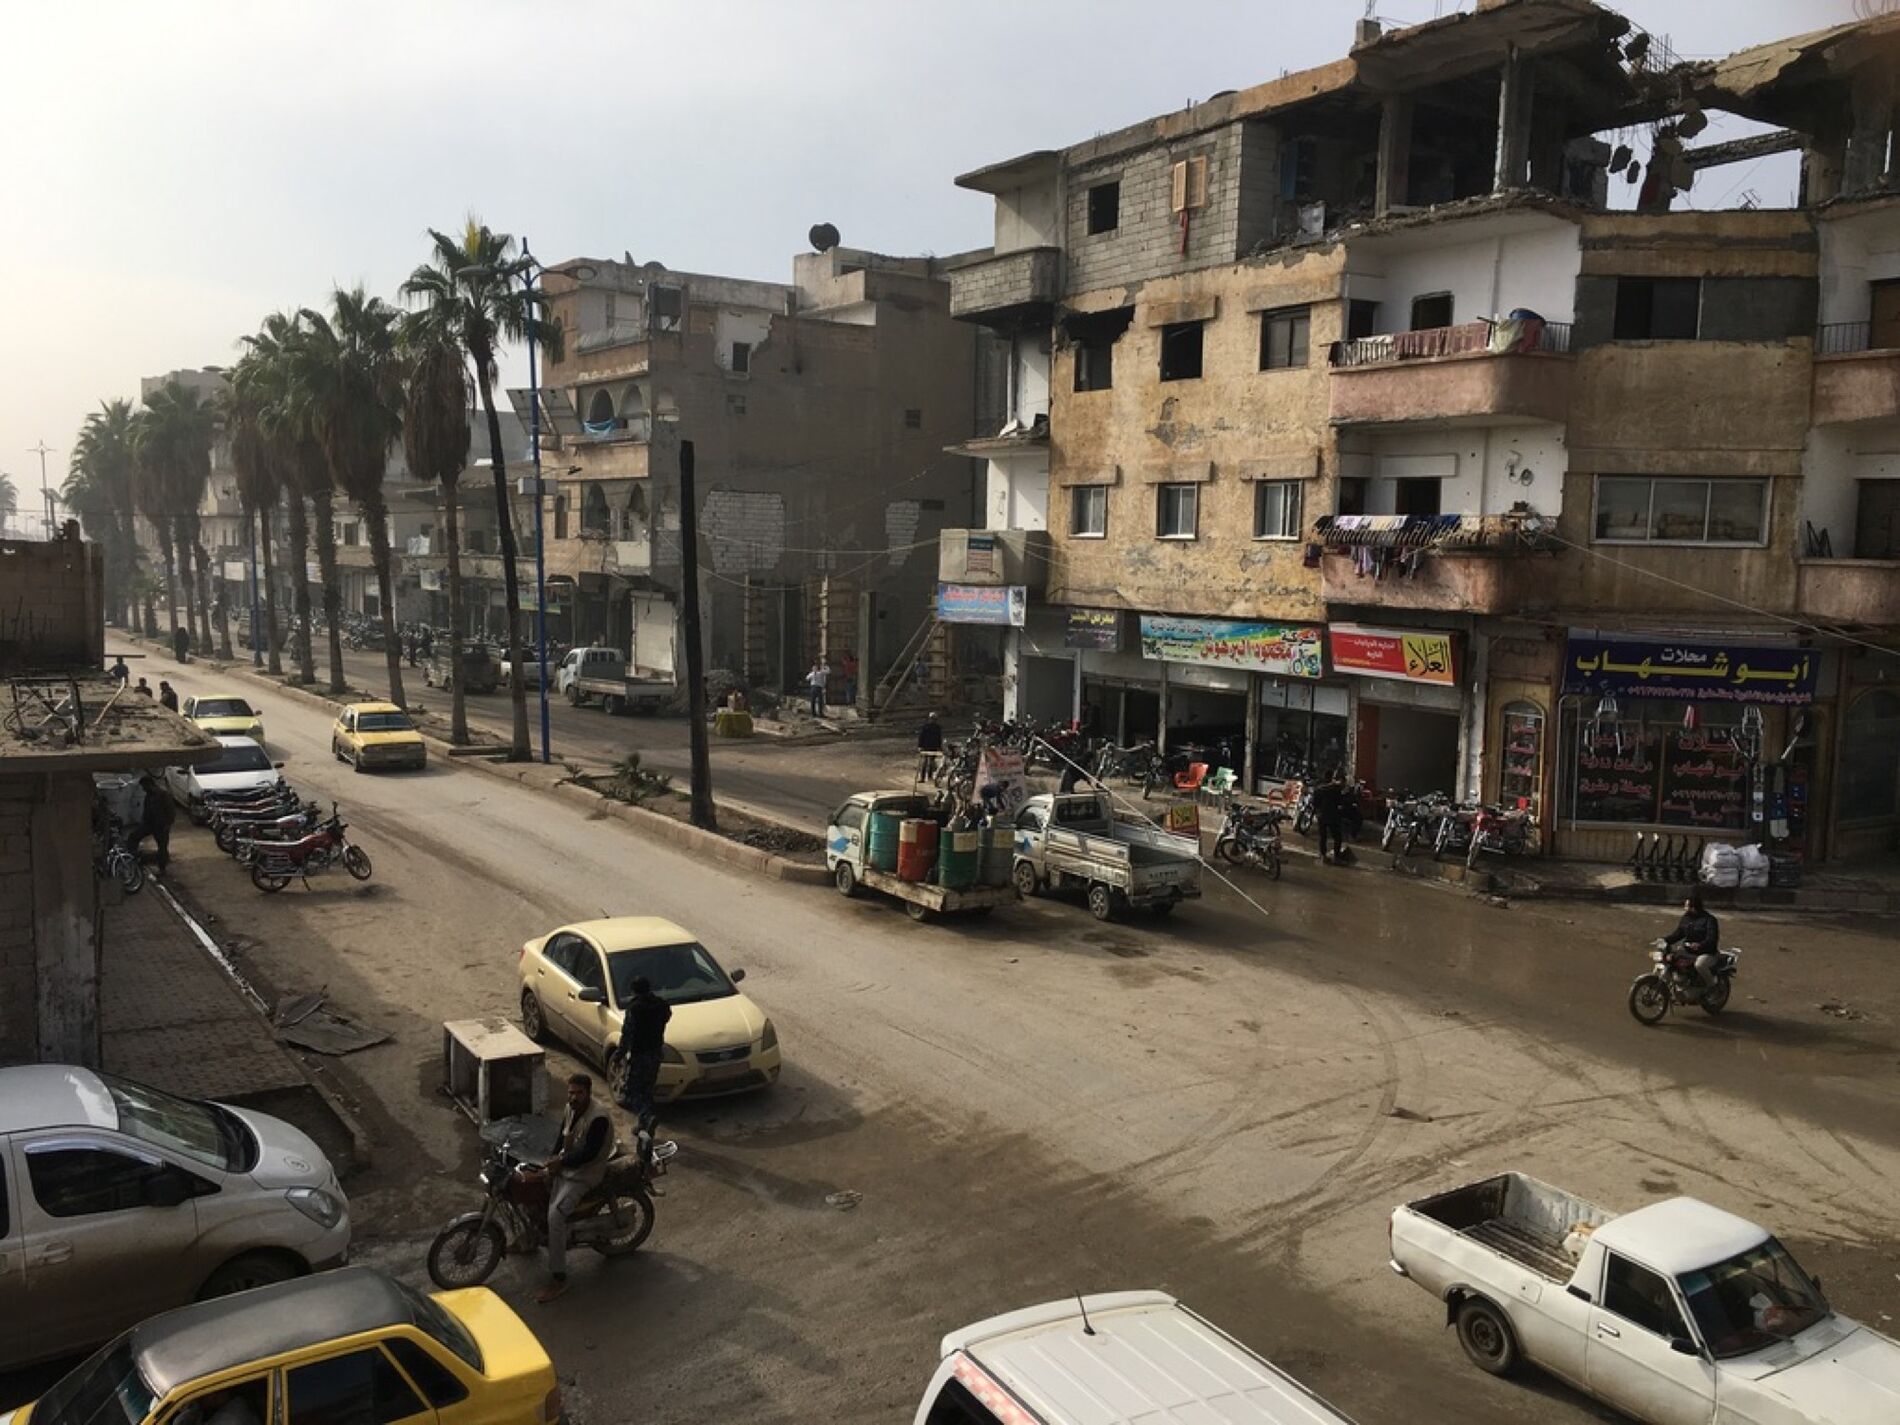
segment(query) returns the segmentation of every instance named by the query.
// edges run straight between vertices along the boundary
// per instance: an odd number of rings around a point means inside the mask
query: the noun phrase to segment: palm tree
[[[299,335],[296,319],[280,312],[267,316],[256,335],[242,339],[250,365],[247,378],[260,401],[259,423],[272,448],[285,491],[289,575],[293,614],[297,629],[298,683],[315,683],[312,620],[307,572],[310,542],[308,501],[320,491],[325,514],[321,526],[331,536],[327,555],[319,550],[330,628],[332,692],[342,692],[341,645],[333,591],[336,587],[333,531],[328,522],[330,478],[319,448],[299,429],[294,402],[294,347]]]
[[[0,472],[0,524],[17,511],[18,505],[17,489],[11,476]]]
[[[252,647],[260,633],[266,638],[269,674],[281,674],[270,514],[280,498],[283,485],[280,448],[267,427],[266,413],[271,396],[271,376],[261,355],[249,351],[232,370],[230,398],[227,403],[227,426],[240,499],[246,514],[247,529],[256,521],[262,543],[264,630],[251,629]]]
[[[135,418],[131,401],[102,402],[99,410],[88,414],[75,441],[62,497],[79,515],[86,533],[105,550],[106,603],[123,616],[128,627],[133,624],[139,557],[135,528],[133,431]]]
[[[164,574],[164,591],[170,637],[175,643],[178,630],[177,574],[171,511],[165,486],[164,457],[158,428],[149,409],[141,408],[132,415],[129,428],[133,498],[137,510],[153,528],[159,545]]]
[[[387,507],[382,490],[391,446],[400,435],[402,394],[396,346],[397,311],[359,288],[334,291],[330,317],[305,308],[300,314],[307,337],[300,347],[298,391],[309,429],[323,451],[335,484],[353,499],[365,518],[377,578],[391,701],[403,706],[402,655],[396,625]]]
[[[170,381],[147,398],[145,414],[147,421],[146,442],[155,453],[157,474],[164,508],[172,519],[172,537],[186,586],[188,623],[197,616],[191,631],[198,648],[209,649],[208,560],[200,540],[199,510],[209,478],[211,446],[215,437],[216,411],[193,390]],[[195,584],[192,557],[196,560]]]
[[[518,254],[511,235],[495,233],[471,214],[459,239],[431,229],[433,260],[415,268],[401,292],[422,307],[418,316],[452,338],[471,361],[488,430],[498,535],[506,593],[513,713],[512,760],[525,760],[530,754],[522,651],[517,547],[510,504],[501,430],[493,392],[498,341],[540,342],[551,361],[561,357],[561,328],[544,320],[539,310],[545,299],[526,290],[531,263]]]
[[[443,495],[442,533],[447,556],[452,718],[451,741],[458,746],[468,741],[460,632],[463,622],[459,529],[459,477],[467,462],[471,442],[467,415],[470,395],[465,353],[450,334],[429,322],[427,312],[411,313],[403,324],[402,338],[407,360],[403,436],[407,464],[416,476],[439,482]]]

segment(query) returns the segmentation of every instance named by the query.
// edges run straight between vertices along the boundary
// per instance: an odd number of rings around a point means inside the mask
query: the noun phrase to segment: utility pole
[[[679,443],[680,526],[682,585],[682,626],[688,694],[690,761],[690,818],[693,824],[707,830],[717,830],[715,810],[711,793],[706,695],[700,627],[696,499],[694,489],[695,448],[689,439]]]
[[[42,436],[36,446],[27,448],[29,453],[39,454],[42,483],[42,493],[48,541],[56,538],[58,533],[54,498],[49,484],[45,457],[55,449],[47,446]]]

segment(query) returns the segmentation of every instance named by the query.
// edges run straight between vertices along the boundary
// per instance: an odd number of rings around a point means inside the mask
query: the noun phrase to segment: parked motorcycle
[[[1229,814],[1214,847],[1214,856],[1233,865],[1251,865],[1264,870],[1271,879],[1279,880],[1283,859],[1281,824],[1285,814],[1278,807],[1234,808]]]
[[[309,876],[339,863],[357,880],[368,880],[373,872],[368,854],[347,840],[345,825],[333,808],[331,819],[296,841],[278,842],[248,838],[241,838],[236,855],[239,862],[249,867],[254,886],[268,894],[282,890],[294,876],[307,881]]]
[[[1133,780],[1144,775],[1155,750],[1153,741],[1142,741],[1128,746],[1109,745],[1102,748],[1097,756],[1095,764],[1095,779],[1102,782],[1112,778]]]
[[[1528,811],[1518,809],[1506,810],[1495,807],[1481,807],[1473,821],[1466,853],[1467,868],[1475,868],[1480,854],[1485,852],[1509,856],[1526,854],[1530,847],[1532,824]]]
[[[1448,854],[1458,855],[1467,853],[1472,842],[1473,830],[1480,811],[1479,806],[1468,804],[1447,804],[1439,810],[1433,836],[1433,859],[1437,860]]]
[[[1713,983],[1705,990],[1695,968],[1695,954],[1670,948],[1665,940],[1655,940],[1649,953],[1654,968],[1633,980],[1627,1001],[1632,1016],[1645,1025],[1658,1024],[1673,1006],[1697,1005],[1710,1015],[1719,1014],[1728,1003],[1739,964],[1739,949],[1717,950]]]
[[[522,1170],[532,1160],[518,1149],[526,1130],[519,1124],[513,1131],[488,1144],[479,1176],[486,1197],[481,1211],[458,1215],[437,1234],[428,1251],[427,1266],[432,1281],[444,1290],[478,1286],[492,1275],[507,1252],[534,1252],[545,1244],[548,1185],[546,1176]],[[653,1196],[662,1194],[654,1184],[678,1150],[673,1141],[656,1142],[644,1131],[637,1134],[634,1154],[614,1157],[602,1185],[582,1198],[570,1219],[570,1242],[611,1257],[632,1253],[646,1240],[655,1222]]]
[[[300,804],[293,801],[288,806],[253,815],[226,819],[214,818],[212,824],[214,839],[219,849],[229,855],[236,855],[242,842],[285,842],[297,840],[315,830],[322,818],[316,803]]]

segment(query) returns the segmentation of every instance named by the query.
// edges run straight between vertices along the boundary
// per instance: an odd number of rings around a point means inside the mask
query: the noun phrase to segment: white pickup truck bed
[[[1577,1266],[1577,1257],[1566,1251],[1563,1243],[1580,1224],[1594,1228],[1616,1216],[1615,1212],[1521,1174],[1507,1173],[1408,1204],[1408,1209],[1448,1228],[1469,1241],[1488,1248],[1558,1284],[1569,1281]]]

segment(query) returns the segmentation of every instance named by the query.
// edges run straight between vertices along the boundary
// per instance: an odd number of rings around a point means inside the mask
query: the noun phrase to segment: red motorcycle
[[[1530,846],[1533,825],[1528,811],[1521,809],[1506,810],[1493,806],[1486,806],[1478,810],[1471,824],[1466,853],[1467,868],[1474,868],[1481,853],[1488,852],[1507,856],[1526,854]]]
[[[330,820],[295,841],[279,841],[241,840],[235,858],[248,867],[255,887],[269,894],[285,888],[293,877],[304,879],[339,863],[358,881],[368,880],[373,872],[368,854],[347,840],[345,825],[334,809]]]

